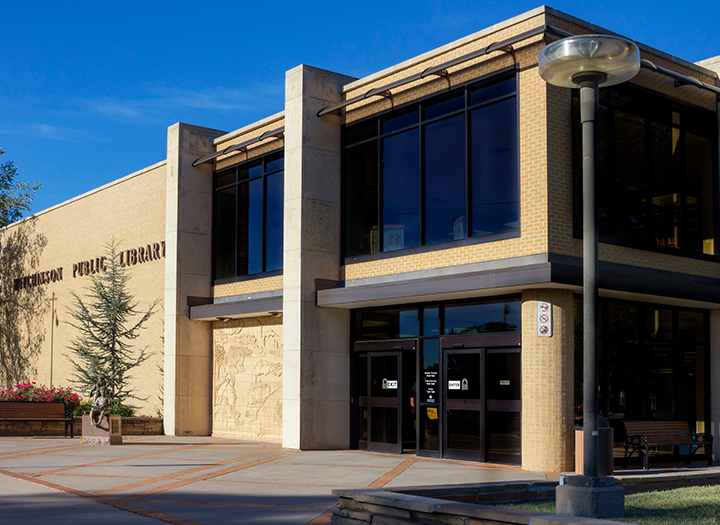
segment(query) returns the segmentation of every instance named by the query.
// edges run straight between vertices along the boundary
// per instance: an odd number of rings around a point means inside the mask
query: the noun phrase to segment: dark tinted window
[[[471,111],[471,130],[472,142],[471,147],[472,169],[472,214],[473,236],[489,235],[519,229],[518,180],[518,148],[517,107],[515,99],[511,98]]]
[[[598,207],[599,230],[602,242],[615,242],[632,246],[715,255],[716,189],[714,182],[717,171],[712,159],[716,158],[716,115],[711,112],[689,106],[628,84],[603,89],[605,105],[601,106],[598,134]],[[577,94],[574,98],[573,170],[575,234],[580,235],[582,222],[581,141]]]
[[[424,116],[425,120],[429,120],[438,117],[457,111],[465,108],[465,93],[463,92],[455,94],[447,98],[442,98],[438,101],[434,101],[424,104]]]
[[[460,239],[467,237],[466,202],[466,169],[465,154],[466,148],[465,113],[428,124],[424,127],[425,151],[425,244],[431,244]]]
[[[461,334],[473,334],[503,332],[515,332],[520,331],[521,323],[521,304],[518,300],[504,303],[496,303],[450,306],[445,307],[444,335]]]
[[[215,174],[214,232],[213,239],[215,279],[225,279],[282,269],[283,247],[283,169],[284,159],[282,153],[276,152]]]
[[[283,266],[283,211],[284,207],[283,200],[284,193],[283,189],[284,177],[283,171],[267,176],[266,185],[266,216],[265,265],[265,271],[281,270]]]
[[[372,138],[377,136],[377,121],[371,120],[356,125],[348,126],[345,131],[346,133],[346,143],[349,145]]]
[[[382,133],[389,133],[414,125],[418,124],[418,111],[417,106],[409,109],[404,109],[384,118],[382,122]]]
[[[485,81],[442,94],[345,128],[344,175],[344,222],[345,256],[353,256],[460,240],[472,237],[504,238],[519,232],[519,161],[517,99],[517,80],[514,72],[501,75],[489,82]],[[374,140],[379,126],[381,134]]]
[[[215,258],[215,270],[216,278],[221,279],[235,276],[235,263],[236,207],[236,186],[231,187],[218,191],[215,196],[215,228],[214,232]]]
[[[511,77],[501,81],[482,86],[471,91],[470,96],[470,104],[474,105],[493,100],[494,99],[511,94],[515,92],[517,83],[515,77]]]
[[[378,227],[378,144],[375,140],[352,148],[348,149],[345,156],[345,199],[344,214],[346,226],[345,247],[347,257],[368,253],[375,253],[379,251]]]
[[[389,251],[418,246],[420,242],[420,191],[418,174],[419,170],[419,132],[417,128],[397,135],[393,135],[383,140],[383,170],[382,174],[383,186],[383,251]]]

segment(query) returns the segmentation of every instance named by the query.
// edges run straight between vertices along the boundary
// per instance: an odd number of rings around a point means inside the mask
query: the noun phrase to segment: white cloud
[[[78,143],[83,142],[93,137],[93,134],[83,129],[76,129],[63,126],[59,126],[43,123],[24,126],[24,132],[30,135],[52,140],[58,140],[64,142]]]

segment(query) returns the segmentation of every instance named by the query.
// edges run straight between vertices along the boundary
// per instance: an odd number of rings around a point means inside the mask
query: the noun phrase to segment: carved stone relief
[[[213,435],[281,443],[282,439],[282,319],[277,317],[261,317],[263,318],[241,319],[214,323],[213,336],[214,359],[213,412]]]

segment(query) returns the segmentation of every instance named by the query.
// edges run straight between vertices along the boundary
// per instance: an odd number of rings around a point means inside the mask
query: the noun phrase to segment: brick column
[[[574,471],[574,347],[573,294],[565,289],[523,290],[522,300],[522,466],[525,470],[543,472],[557,472]],[[552,305],[553,336],[540,338],[537,333],[537,301],[549,301]]]

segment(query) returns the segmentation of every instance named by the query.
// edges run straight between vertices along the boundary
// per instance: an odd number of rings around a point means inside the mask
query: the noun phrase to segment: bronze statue
[[[90,412],[90,417],[91,423],[95,426],[99,426],[107,412],[109,412],[113,402],[113,395],[112,388],[107,385],[106,379],[102,376],[98,376],[96,384],[92,388],[91,393],[93,396],[93,400]]]

